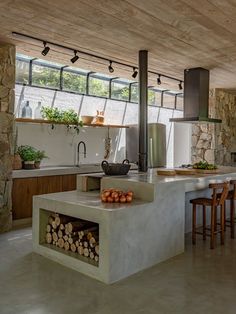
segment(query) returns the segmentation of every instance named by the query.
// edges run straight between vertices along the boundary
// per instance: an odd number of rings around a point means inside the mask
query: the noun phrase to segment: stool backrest
[[[233,185],[233,199],[236,199],[236,180],[230,180],[230,184]]]
[[[213,199],[213,204],[218,205],[223,205],[227,197],[229,189],[229,182],[223,182],[221,183],[213,183],[209,184],[209,188],[212,188],[213,190],[213,195],[212,193]],[[220,197],[217,196],[217,194],[219,195],[220,193]]]

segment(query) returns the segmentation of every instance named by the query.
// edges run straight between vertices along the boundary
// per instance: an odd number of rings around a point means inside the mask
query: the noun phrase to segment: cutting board
[[[199,174],[216,174],[220,172],[219,169],[211,170],[199,169],[195,169],[196,173]]]
[[[161,169],[157,169],[157,175],[170,176],[175,176],[176,174],[175,169],[163,169],[159,168]]]
[[[195,175],[196,173],[196,169],[188,168],[176,168],[175,171],[177,175]]]

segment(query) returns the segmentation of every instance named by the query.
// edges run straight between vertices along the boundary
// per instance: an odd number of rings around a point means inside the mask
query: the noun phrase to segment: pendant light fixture
[[[44,48],[41,53],[43,56],[46,56],[50,50],[50,47],[46,45],[48,44],[44,41],[43,43],[44,47]]]

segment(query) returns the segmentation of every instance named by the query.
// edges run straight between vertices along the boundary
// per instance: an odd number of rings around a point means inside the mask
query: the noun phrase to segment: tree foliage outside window
[[[60,68],[52,68],[46,65],[36,64],[32,63],[32,85],[43,87],[47,87],[56,89],[60,89]],[[87,83],[86,74],[77,73],[64,69],[63,74],[63,90],[75,92],[81,94],[86,94],[86,85]],[[109,81],[99,77],[95,77],[91,75],[89,78],[89,95],[101,97],[109,97]],[[111,84],[111,98],[124,101],[129,101],[129,83],[113,81]],[[29,61],[20,60],[16,60],[16,83],[29,84]],[[150,89],[148,91],[148,104],[161,106],[161,93]],[[131,102],[138,103],[139,98],[138,83],[131,83],[131,93],[130,98]],[[163,107],[168,107],[173,108],[175,103],[175,95],[168,95],[164,94],[163,101]],[[177,100],[178,110],[183,106],[181,95]]]
[[[44,86],[52,88],[58,88],[59,90],[60,84],[60,70],[39,65],[33,64],[32,67],[32,84],[38,86]]]
[[[63,89],[65,90],[77,92],[83,94],[87,93],[86,92],[86,76],[71,72],[63,71]]]
[[[96,78],[92,77],[90,77],[89,80],[89,94],[92,95],[104,97],[108,97],[109,95],[109,81]]]
[[[128,101],[129,99],[129,85],[115,82],[112,82],[111,87],[111,97],[114,99],[122,100],[124,101]]]

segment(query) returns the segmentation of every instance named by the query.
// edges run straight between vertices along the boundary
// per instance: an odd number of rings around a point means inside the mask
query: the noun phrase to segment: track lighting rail
[[[114,72],[114,68],[112,65],[114,64],[123,66],[132,69],[132,73],[131,76],[135,79],[138,73],[138,68],[136,65],[132,65],[118,61],[109,59],[95,54],[68,47],[60,44],[54,43],[50,41],[46,41],[36,37],[29,35],[24,34],[17,32],[12,32],[12,36],[19,39],[27,39],[42,43],[43,44],[43,48],[42,53],[45,57],[50,51],[50,46],[52,46],[57,47],[71,52],[75,55],[71,58],[71,62],[74,63],[79,59],[79,55],[85,55],[95,59],[104,61],[109,63],[108,68],[109,72],[112,73]],[[161,83],[161,76],[170,80],[177,81],[180,91],[182,88],[183,80],[178,79],[174,77],[157,72],[150,70],[147,72],[149,73],[157,76],[157,84],[160,85]]]

